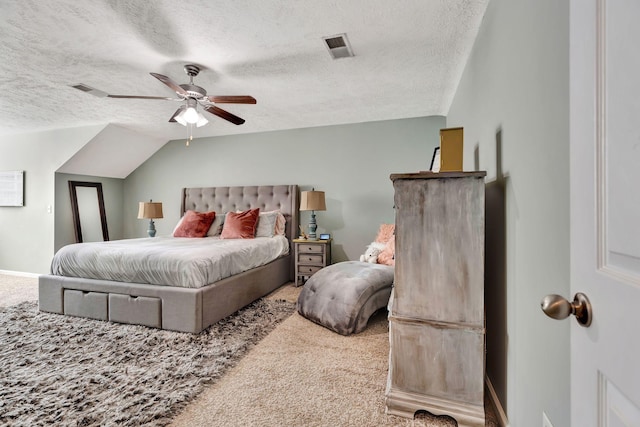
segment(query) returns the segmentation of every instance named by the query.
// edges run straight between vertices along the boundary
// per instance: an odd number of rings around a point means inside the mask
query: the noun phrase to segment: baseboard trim
[[[24,272],[14,271],[4,270],[0,270],[0,274],[8,275],[13,276],[29,277],[34,278],[38,278],[41,274]]]
[[[509,421],[503,408],[498,398],[494,388],[488,376],[485,375],[485,383],[489,398],[494,410],[497,417],[498,421],[500,427],[510,427]]]

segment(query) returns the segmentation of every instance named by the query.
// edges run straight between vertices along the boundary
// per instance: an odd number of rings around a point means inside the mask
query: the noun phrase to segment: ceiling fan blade
[[[166,97],[148,96],[141,96],[119,95],[106,95],[106,97],[123,99],[153,99],[164,100],[183,101],[180,99]]]
[[[229,121],[234,124],[239,125],[244,124],[245,120],[213,105],[205,106],[204,105],[204,109],[210,113]]]
[[[150,74],[154,77],[156,78],[169,87],[177,93],[181,95],[188,96],[188,95],[187,91],[180,86],[178,84],[168,77],[160,74],[151,72]]]
[[[186,108],[185,105],[183,105],[179,107],[171,117],[169,120],[169,122],[177,122],[176,117],[177,116]]]
[[[257,103],[256,99],[251,96],[208,96],[209,101],[216,103],[225,103],[246,104],[255,104]]]

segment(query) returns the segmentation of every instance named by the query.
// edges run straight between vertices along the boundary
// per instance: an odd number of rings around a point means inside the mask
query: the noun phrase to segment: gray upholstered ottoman
[[[371,315],[388,304],[394,277],[394,267],[380,264],[374,264],[356,261],[347,261],[328,266],[315,273],[305,284],[298,298],[297,309],[300,314],[310,320],[343,335],[349,335],[364,330]]]

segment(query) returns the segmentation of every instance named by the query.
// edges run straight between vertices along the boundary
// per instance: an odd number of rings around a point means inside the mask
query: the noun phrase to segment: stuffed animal
[[[360,261],[363,262],[373,263],[377,263],[377,259],[380,252],[385,248],[385,243],[373,242],[368,245],[366,250],[364,254],[360,256]]]

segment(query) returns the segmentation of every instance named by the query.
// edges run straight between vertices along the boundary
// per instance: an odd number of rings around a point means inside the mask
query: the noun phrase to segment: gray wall
[[[0,170],[25,170],[24,182],[25,190],[24,197],[25,205],[21,207],[0,207],[0,270],[33,273],[45,273],[49,271],[50,262],[54,252],[54,225],[55,191],[54,174],[57,169],[103,128],[103,126],[86,127],[16,135],[0,136]]]
[[[55,178],[55,251],[65,245],[75,243],[75,236],[68,181],[98,182],[102,184],[107,226],[110,240],[115,240],[123,238],[123,205],[124,179],[98,177],[81,175],[56,173]],[[82,224],[83,230],[86,226],[101,229],[100,218],[97,216],[92,219],[92,224]]]
[[[210,138],[196,139],[187,148],[183,140],[170,142],[125,179],[124,194],[125,236],[132,238],[146,236],[147,223],[136,219],[138,202],[150,199],[163,202],[164,219],[156,220],[157,235],[170,234],[179,218],[181,187],[275,184],[299,184],[302,190],[325,190],[327,211],[317,212],[318,233],[327,232],[334,238],[333,261],[357,259],[367,244],[374,240],[380,223],[394,223],[393,190],[389,175],[398,172],[414,172],[428,169],[434,148],[439,144],[439,131],[445,124],[445,117],[424,117],[418,118],[291,130]],[[301,224],[308,224],[310,212],[301,212]]]
[[[487,320],[487,371],[506,410],[511,425],[522,427],[540,427],[544,410],[555,426],[570,426],[569,353],[569,323],[548,320],[540,310],[540,300],[545,294],[556,293],[569,297],[569,100],[569,4],[554,0],[492,0],[489,5],[471,55],[447,118],[447,126],[465,126],[465,167],[476,165],[488,172],[488,181],[497,181],[505,187],[504,212],[506,286],[493,282],[487,283],[487,318],[492,315],[489,307],[492,301],[503,300],[506,325],[492,325]],[[503,272],[493,272],[490,276],[499,279]]]

